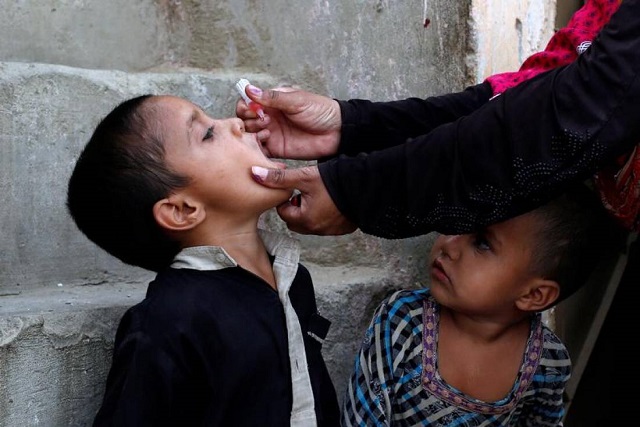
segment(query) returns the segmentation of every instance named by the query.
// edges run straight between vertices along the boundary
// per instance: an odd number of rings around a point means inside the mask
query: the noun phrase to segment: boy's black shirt
[[[103,404],[94,421],[94,426],[202,425],[211,426],[289,426],[292,403],[291,378],[284,310],[277,293],[261,279],[240,267],[232,267],[213,271],[202,271],[187,269],[168,269],[160,273],[149,286],[146,298],[124,314],[117,332],[112,366],[108,378]],[[324,338],[326,325],[318,315],[312,281],[306,268],[300,264],[288,294],[301,324],[319,426],[338,426],[339,412],[336,394],[321,354],[321,343],[308,334],[311,326],[314,335]]]

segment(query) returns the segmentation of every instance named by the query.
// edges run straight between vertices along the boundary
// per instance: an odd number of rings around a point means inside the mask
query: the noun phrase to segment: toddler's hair
[[[570,187],[565,193],[531,212],[537,217],[539,229],[532,253],[532,270],[534,274],[557,282],[560,286],[560,295],[554,305],[571,295],[586,282],[603,256],[612,250],[619,249],[624,240],[625,232],[610,218],[596,193],[584,184],[580,183]]]

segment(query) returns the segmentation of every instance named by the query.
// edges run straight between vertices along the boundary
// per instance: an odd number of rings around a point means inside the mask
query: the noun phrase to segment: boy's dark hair
[[[175,173],[169,169],[165,163],[164,143],[158,130],[159,123],[152,117],[153,109],[147,105],[151,95],[143,95],[121,103],[100,122],[78,159],[69,181],[67,197],[67,207],[78,228],[92,241],[100,247],[125,263],[156,271],[168,266],[180,247],[157,224],[153,215],[153,207],[156,202],[166,197],[175,189],[185,187],[189,181],[187,177]]]
[[[533,211],[538,220],[539,229],[532,255],[532,270],[537,275],[557,282],[560,286],[560,296],[552,305],[556,304],[568,297],[585,284],[603,257],[612,250],[619,249],[624,242],[625,231],[609,216],[596,192],[582,183],[569,187],[565,193]]]

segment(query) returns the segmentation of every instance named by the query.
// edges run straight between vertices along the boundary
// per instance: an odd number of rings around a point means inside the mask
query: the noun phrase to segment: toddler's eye
[[[477,250],[482,251],[487,251],[492,249],[490,243],[486,237],[483,233],[479,233],[477,234],[476,234],[474,239],[473,244]]]
[[[213,126],[212,126],[208,128],[203,138],[203,140],[211,139],[213,136]]]

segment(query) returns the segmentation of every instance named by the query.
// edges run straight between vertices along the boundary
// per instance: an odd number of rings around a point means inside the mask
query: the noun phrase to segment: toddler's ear
[[[153,213],[156,221],[162,228],[172,231],[184,231],[192,229],[203,221],[206,215],[202,205],[183,196],[179,195],[172,195],[155,203],[153,209]]]
[[[560,286],[556,281],[544,279],[537,279],[528,285],[525,292],[516,301],[516,306],[521,310],[535,312],[544,310],[553,304],[558,298],[560,294]]]

